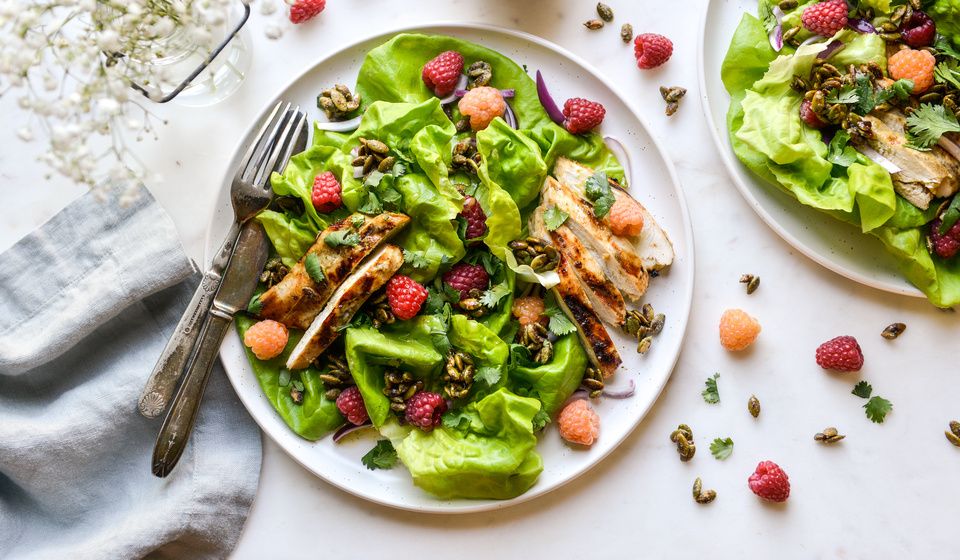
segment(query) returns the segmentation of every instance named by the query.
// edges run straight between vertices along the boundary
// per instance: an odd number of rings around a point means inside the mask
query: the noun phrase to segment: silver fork
[[[279,102],[262,124],[255,139],[244,154],[231,185],[231,201],[234,213],[234,221],[221,247],[199,285],[146,383],[138,403],[139,413],[148,418],[157,417],[166,410],[200,336],[202,323],[210,308],[236,244],[242,225],[268,206],[274,196],[267,180],[272,172],[281,170],[294,152],[304,151],[306,141],[306,114],[289,103]]]

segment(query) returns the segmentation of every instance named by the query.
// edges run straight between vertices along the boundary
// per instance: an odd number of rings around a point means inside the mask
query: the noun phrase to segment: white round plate
[[[552,90],[558,97],[583,96],[602,102],[608,110],[602,133],[619,137],[631,155],[634,170],[643,170],[644,181],[632,186],[632,193],[653,213],[672,238],[677,257],[670,271],[652,282],[647,300],[667,316],[666,326],[647,355],[642,358],[626,336],[616,339],[625,363],[610,386],[616,388],[625,387],[631,378],[636,382],[637,392],[627,400],[602,399],[597,406],[604,427],[597,443],[587,450],[574,449],[564,444],[552,425],[542,434],[539,448],[545,467],[536,484],[522,496],[506,501],[480,500],[437,500],[413,485],[411,477],[402,466],[386,471],[371,471],[362,466],[359,458],[373,446],[373,433],[360,434],[335,445],[328,436],[314,443],[300,438],[288,428],[263,395],[235,332],[225,339],[220,357],[239,397],[258,424],[275,442],[307,469],[345,491],[384,505],[418,511],[449,513],[490,510],[525,501],[547,493],[587,471],[625,439],[652,406],[669,377],[679,355],[691,305],[694,274],[692,234],[687,208],[673,167],[645,124],[622,96],[581,59],[544,40],[527,34],[481,25],[443,23],[404,29],[367,39],[323,59],[277,93],[277,98],[301,104],[313,119],[319,116],[314,102],[318,90],[332,83],[354,83],[365,53],[401,31],[413,31],[454,36],[490,47],[535,71],[542,68]],[[218,247],[232,217],[228,196],[231,173],[227,172],[208,232],[206,246],[207,261]],[[259,115],[250,115],[251,127],[227,170],[233,169],[255,125],[277,101],[272,99]]]
[[[711,133],[730,175],[741,194],[760,217],[780,236],[799,251],[821,265],[856,282],[889,292],[923,298],[923,293],[907,281],[898,270],[895,261],[884,249],[879,240],[812,208],[803,205],[779,188],[752,174],[736,157],[730,144],[726,121],[729,98],[721,80],[721,66],[736,28],[744,12],[756,15],[757,0],[709,0],[702,22],[698,60],[703,105]]]

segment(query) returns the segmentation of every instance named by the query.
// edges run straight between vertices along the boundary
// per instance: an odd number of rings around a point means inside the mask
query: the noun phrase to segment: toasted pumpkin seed
[[[614,14],[612,9],[607,5],[603,3],[598,3],[596,7],[597,12],[601,19],[606,22],[611,22],[614,18]]]
[[[815,434],[814,439],[822,443],[835,443],[845,438],[845,435],[839,434],[836,428],[832,427],[827,427],[822,432]]]
[[[755,395],[751,395],[748,401],[748,410],[752,417],[756,418],[760,415],[761,409],[760,401]]]
[[[620,32],[620,37],[624,43],[629,43],[633,38],[633,29],[631,23],[626,23],[622,25]]]
[[[583,24],[587,29],[592,30],[597,30],[601,29],[604,25],[603,21],[599,19],[590,19]]]
[[[881,336],[886,339],[891,340],[898,338],[906,329],[906,324],[897,322],[899,323],[893,323],[884,328],[882,332],[881,331]]]

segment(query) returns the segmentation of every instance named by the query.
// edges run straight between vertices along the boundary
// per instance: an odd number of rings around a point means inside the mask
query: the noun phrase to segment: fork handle
[[[138,402],[138,409],[141,415],[151,419],[160,415],[166,410],[172,398],[202,331],[203,322],[209,311],[238,238],[241,224],[234,222],[220,250],[214,258],[210,267],[205,273],[175,329],[174,333],[168,341],[145,385]]]
[[[166,477],[173,469],[182,455],[194,425],[206,385],[215,362],[219,353],[220,345],[232,321],[232,315],[224,312],[214,306],[207,315],[208,319],[202,330],[202,335],[199,346],[158,435],[152,458],[152,473],[158,477]]]

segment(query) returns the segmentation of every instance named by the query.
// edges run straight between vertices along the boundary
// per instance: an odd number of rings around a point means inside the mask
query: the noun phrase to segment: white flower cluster
[[[0,96],[17,95],[18,106],[29,114],[29,123],[15,132],[21,140],[32,141],[39,130],[49,141],[49,149],[40,157],[52,170],[92,189],[111,183],[123,183],[131,188],[146,178],[147,171],[128,145],[130,137],[140,142],[146,134],[156,137],[156,118],[149,109],[150,101],[130,86],[137,83],[153,96],[185,76],[171,76],[166,61],[176,57],[185,47],[210,49],[224,36],[216,31],[222,28],[234,0],[0,0]]]

